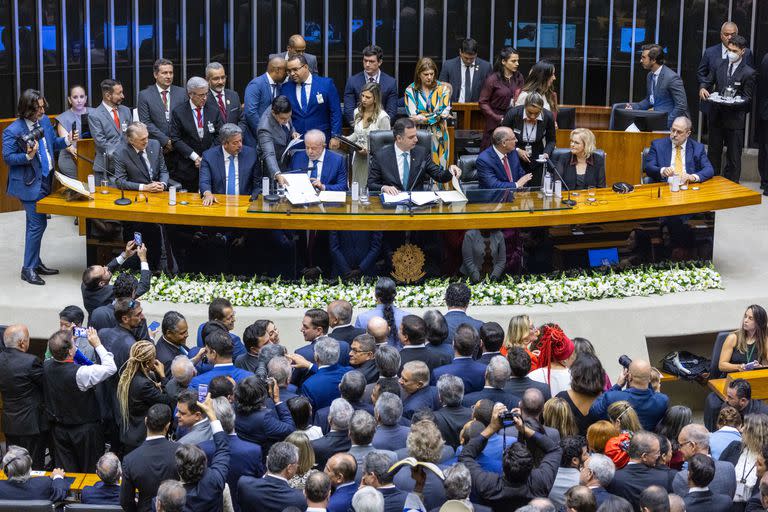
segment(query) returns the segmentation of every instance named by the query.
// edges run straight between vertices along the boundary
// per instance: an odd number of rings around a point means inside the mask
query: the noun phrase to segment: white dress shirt
[[[652,82],[652,87],[650,93],[649,100],[652,106],[655,102],[655,97],[654,90],[658,85],[658,81],[663,65],[662,65],[653,73]]]
[[[523,119],[523,123],[520,136],[520,140],[523,142],[532,144],[536,140],[537,132],[538,121],[543,121],[543,116],[540,112],[536,119],[537,122],[532,124],[528,123],[525,110],[524,108],[522,114]]]
[[[474,62],[468,66],[462,61],[460,66],[461,72],[461,81],[460,92],[458,102],[463,103],[467,101],[465,97],[465,75],[467,68],[469,68],[471,81],[474,82],[475,67],[475,62]]]
[[[410,152],[407,153],[403,151],[395,144],[395,149],[398,171],[400,180],[404,188],[408,188],[408,184],[404,182],[403,154],[408,154],[409,165],[410,163]],[[413,171],[413,169],[409,169],[409,173]]]
[[[103,345],[98,345],[95,350],[101,361],[101,364],[95,364],[88,366],[80,366],[76,373],[76,382],[79,390],[84,392],[109,378],[117,372],[117,368],[113,356]]]
[[[222,145],[222,152],[223,152],[225,167],[224,165],[225,177],[225,193],[229,188],[229,168],[230,156],[234,156],[235,178],[235,187],[236,193],[239,193],[239,160],[238,155],[232,155],[227,152]]]
[[[302,92],[305,96],[306,102],[305,108],[309,103],[309,101],[311,92],[312,74],[310,74],[307,79],[302,85],[297,83],[295,88],[296,96],[299,105],[302,105]]]
[[[44,135],[38,140],[38,153],[41,151],[45,151],[47,155],[48,163],[48,170],[49,172],[53,170],[53,158],[51,153],[47,145],[47,142]],[[31,131],[35,123],[25,118],[24,120],[26,124],[28,130]],[[32,161],[32,158],[39,157],[36,153],[34,157],[28,153],[26,155],[28,161]],[[69,145],[69,138],[67,135],[67,145]]]

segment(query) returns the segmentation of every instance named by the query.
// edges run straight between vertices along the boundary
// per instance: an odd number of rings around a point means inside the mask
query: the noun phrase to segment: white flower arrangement
[[[722,288],[721,276],[710,262],[688,262],[679,264],[661,264],[618,270],[569,272],[551,275],[508,276],[498,282],[486,281],[470,285],[473,305],[529,305],[563,303],[575,301],[644,296]],[[305,309],[315,307],[323,307],[334,299],[346,299],[357,308],[375,307],[374,282],[301,282],[293,283],[278,279],[260,280],[256,278],[249,280],[221,277],[192,276],[188,275],[173,277],[163,275],[153,279],[151,289],[141,299],[148,301],[164,301],[178,303],[209,304],[215,297],[225,297],[237,306]],[[440,307],[444,305],[444,293],[450,279],[431,279],[420,285],[399,285],[396,302],[401,307]]]

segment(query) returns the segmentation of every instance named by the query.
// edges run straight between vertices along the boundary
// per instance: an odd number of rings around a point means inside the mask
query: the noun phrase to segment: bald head
[[[646,389],[650,383],[651,375],[651,366],[649,362],[640,359],[636,359],[631,362],[629,366],[630,382],[630,386],[639,389]]]
[[[27,327],[22,324],[15,324],[7,327],[3,336],[3,341],[6,348],[15,348],[24,352],[26,352],[29,346],[29,332]]]
[[[286,61],[283,56],[275,56],[269,60],[267,69],[271,72],[275,69],[282,68],[286,68]]]
[[[354,481],[357,469],[356,459],[350,453],[335,453],[326,463],[326,472],[330,477],[334,487],[346,483]]]
[[[686,508],[685,503],[682,497],[676,494],[669,494],[668,496],[670,512],[685,512]]]
[[[709,454],[709,445],[710,434],[706,427],[701,424],[692,423],[683,427],[678,435],[678,442],[681,446],[691,443],[695,453]]]
[[[512,129],[504,126],[500,126],[493,131],[492,138],[492,142],[497,151],[505,155],[514,150],[516,146],[516,138]]]
[[[289,37],[287,45],[287,49],[289,53],[303,54],[306,49],[306,42],[303,36],[295,34]]]
[[[372,317],[367,324],[367,332],[374,337],[377,344],[384,343],[386,342],[390,332],[389,326],[384,318],[378,317]]]
[[[522,414],[527,417],[537,419],[541,416],[545,401],[541,390],[534,388],[527,388],[523,395],[520,404]]]
[[[285,79],[287,75],[287,63],[285,59],[281,56],[276,56],[269,60],[267,68],[267,73],[272,80],[273,81],[278,84],[282,83]]]

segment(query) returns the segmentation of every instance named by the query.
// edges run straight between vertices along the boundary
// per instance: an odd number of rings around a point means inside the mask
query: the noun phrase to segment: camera
[[[632,361],[627,355],[621,355],[618,359],[619,364],[626,369],[628,369]]]
[[[507,412],[501,413],[498,417],[503,421],[507,421],[514,422],[515,418],[521,418],[521,417],[520,413],[516,412],[508,411]]]
[[[33,126],[29,133],[20,136],[19,138],[23,144],[29,147],[33,147],[36,141],[42,138],[44,134],[43,129],[39,126]]]

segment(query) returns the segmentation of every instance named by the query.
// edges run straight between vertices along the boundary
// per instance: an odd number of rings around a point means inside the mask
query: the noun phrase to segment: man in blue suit
[[[640,63],[648,71],[647,82],[647,90],[648,94],[642,101],[625,105],[627,109],[646,110],[651,109],[668,113],[668,123],[670,127],[675,119],[680,116],[688,116],[687,100],[683,82],[680,76],[665,65],[664,50],[660,45],[656,44],[643,45]]]
[[[480,189],[498,189],[505,188],[514,189],[525,186],[533,177],[532,173],[525,173],[521,165],[516,149],[516,137],[512,129],[508,127],[502,126],[495,129],[492,136],[492,145],[479,154],[476,161],[476,167],[479,185]]]
[[[736,24],[730,21],[726,21],[721,27],[720,35],[721,43],[707,48],[703,54],[697,69],[697,83],[701,84],[706,82],[708,77],[716,71],[723,61],[727,61],[727,56],[728,50],[727,46],[732,36],[740,34]],[[754,58],[751,50],[747,48],[742,59],[749,68],[754,68]],[[709,112],[709,102],[701,102],[701,110],[704,114]]]
[[[49,500],[53,502],[61,502],[66,498],[69,488],[69,484],[64,478],[65,474],[63,469],[57,468],[53,470],[51,476],[31,477],[32,459],[28,451],[22,447],[11,445],[2,459],[2,467],[7,480],[0,481],[0,500]]]
[[[383,233],[379,231],[330,231],[329,236],[329,243],[332,262],[331,278],[341,277],[345,279],[358,279],[363,276],[372,277],[376,275],[376,263],[380,255],[383,237]]]
[[[349,453],[335,453],[327,462],[325,466],[324,471],[330,479],[333,491],[326,508],[327,512],[347,512],[351,507],[352,498],[358,489],[355,479],[357,468],[357,463],[354,456]]]
[[[436,383],[440,376],[447,374],[458,376],[464,381],[465,393],[470,393],[481,390],[484,386],[486,365],[472,359],[479,346],[479,336],[476,330],[470,324],[462,324],[457,328],[453,340],[453,344],[455,357],[452,363],[436,368],[432,373],[432,384]]]
[[[51,192],[54,167],[54,153],[68,146],[79,137],[76,131],[65,137],[57,137],[49,120],[45,113],[48,103],[39,90],[27,89],[20,96],[17,109],[18,119],[2,131],[2,147],[3,159],[9,169],[7,188],[6,194],[17,198],[21,201],[26,214],[26,222],[24,259],[21,272],[21,279],[35,285],[44,285],[45,281],[39,275],[58,275],[58,270],[46,267],[40,260],[40,245],[47,223],[46,215],[37,213],[36,202],[45,197]],[[33,130],[43,135],[23,141],[21,137],[30,136]]]
[[[96,468],[96,473],[100,480],[93,485],[84,487],[81,492],[81,502],[85,504],[104,505],[120,505],[120,489],[121,467],[120,462],[116,455],[111,452],[107,452],[98,460]]]
[[[350,126],[354,126],[354,111],[358,104],[361,90],[366,83],[378,83],[380,87],[382,108],[387,112],[392,123],[397,113],[397,104],[398,98],[397,83],[393,77],[383,72],[380,68],[383,61],[383,51],[379,46],[369,45],[362,50],[364,70],[350,77],[346,84],[344,92],[344,118]]]
[[[254,148],[258,146],[257,134],[259,122],[264,112],[270,108],[273,99],[281,94],[281,88],[286,76],[286,60],[281,56],[276,56],[269,60],[266,72],[250,81],[246,87],[244,95],[244,114],[240,122],[243,133],[244,144]]]
[[[403,416],[410,419],[414,413],[422,409],[438,410],[441,406],[436,388],[429,385],[430,379],[430,373],[429,368],[426,363],[418,360],[406,362],[401,371],[401,376],[399,382],[402,389],[407,395],[403,402]]]
[[[708,158],[704,145],[691,138],[692,122],[686,117],[678,117],[673,123],[670,129],[670,136],[653,141],[644,161],[644,170],[647,175],[656,181],[664,181],[675,173],[683,177],[684,182],[702,182],[711,178],[714,174],[714,170]]]
[[[307,169],[307,173],[313,186],[319,191],[327,190],[332,191],[344,191],[348,190],[347,179],[347,170],[344,157],[325,148],[326,136],[321,130],[311,129],[304,134],[305,151],[296,152],[293,156],[291,163],[291,169]]]
[[[317,369],[314,375],[310,376],[301,386],[299,393],[307,397],[315,411],[330,405],[333,400],[340,397],[339,385],[344,374],[351,370],[351,367],[339,365],[339,342],[327,336],[323,336],[314,343],[314,359]]]
[[[252,372],[235,367],[233,363],[233,344],[229,334],[221,330],[217,330],[206,336],[206,355],[209,364],[213,365],[212,369],[193,378],[188,388],[195,390],[202,384],[206,385],[210,384],[211,380],[218,376],[224,376],[231,377],[235,382],[239,382],[249,376],[253,375]]]
[[[443,344],[452,343],[454,334],[459,326],[465,323],[470,325],[479,331],[483,324],[483,322],[475,319],[466,314],[471,298],[471,291],[465,283],[461,282],[448,284],[445,294],[445,300],[448,310],[444,316],[448,327],[448,336]]]
[[[305,312],[300,330],[307,344],[295,350],[295,354],[300,355],[311,364],[315,359],[315,343],[328,334],[330,322],[328,313],[324,310],[316,308],[312,308]],[[349,366],[349,357],[350,347],[347,342],[339,340],[339,362],[341,366]],[[291,380],[293,384],[299,384],[311,374],[308,372],[302,372],[294,371]]]
[[[289,78],[282,87],[282,93],[291,101],[294,128],[302,135],[312,129],[317,129],[324,132],[330,148],[335,149],[339,147],[339,139],[331,138],[341,134],[342,128],[342,116],[338,92],[332,79],[312,74],[308,66],[305,56],[301,54],[290,55],[287,61],[287,69]]]
[[[299,461],[299,450],[295,445],[285,442],[278,442],[271,447],[266,460],[267,472],[263,478],[244,476],[239,480],[237,493],[241,512],[281,512],[288,507],[295,507],[302,511],[306,510],[307,505],[306,500],[302,492],[289,486],[288,481],[296,475]]]
[[[229,123],[222,126],[219,133],[221,145],[214,146],[203,153],[200,168],[200,191],[203,196],[203,206],[209,206],[218,202],[214,194],[239,195],[251,196],[257,188],[258,179],[256,150],[243,144],[243,133],[241,128],[234,124]]]

